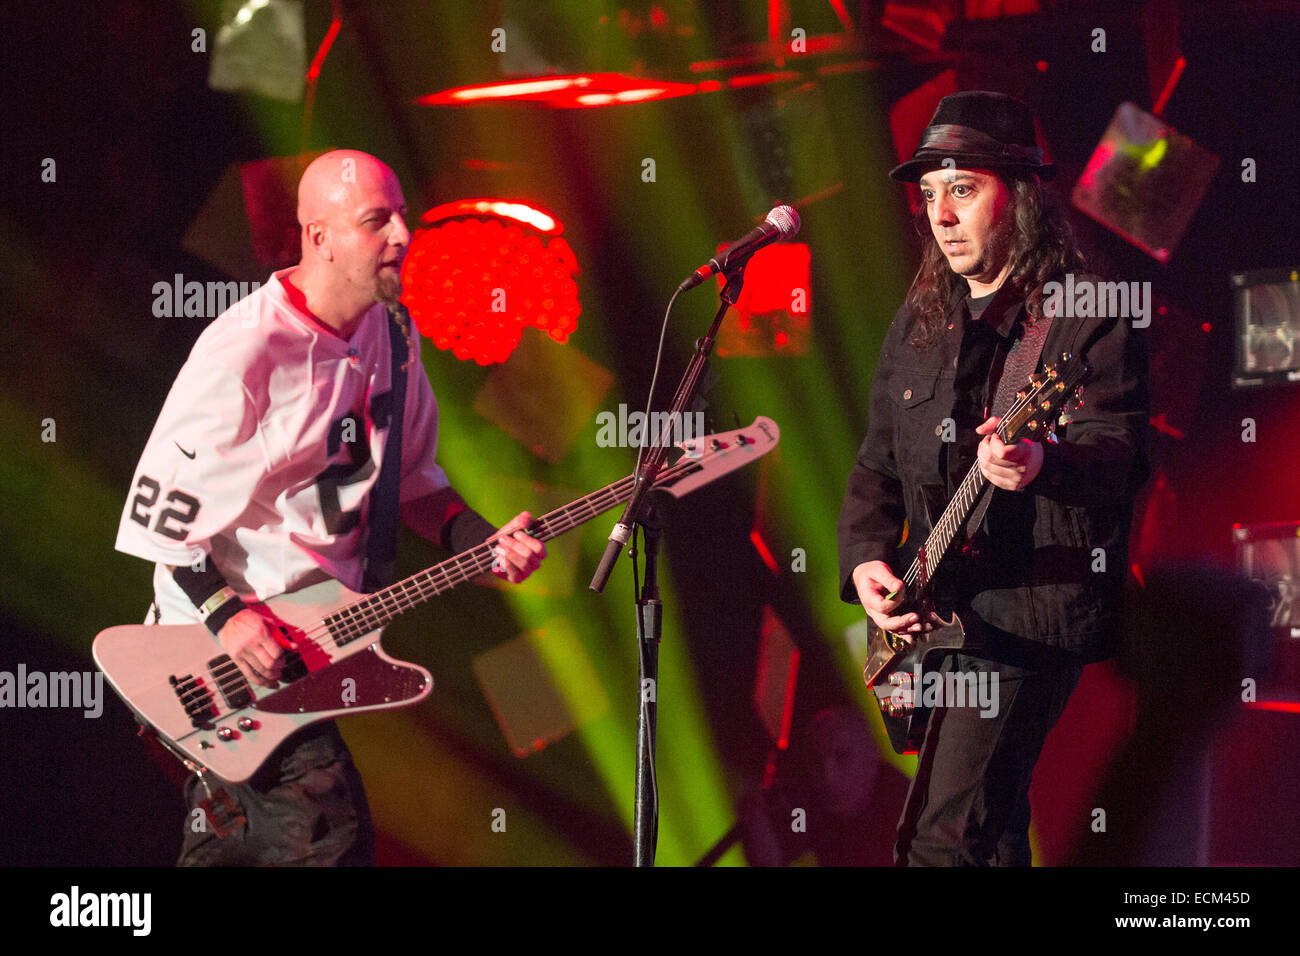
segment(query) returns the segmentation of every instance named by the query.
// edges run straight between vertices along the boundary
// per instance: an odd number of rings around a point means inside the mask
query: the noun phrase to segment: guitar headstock
[[[1016,400],[1003,417],[997,432],[1004,442],[1014,443],[1024,438],[1054,441],[1057,424],[1067,425],[1072,419],[1071,413],[1083,403],[1081,386],[1092,370],[1083,358],[1063,352],[1058,360],[1030,376],[1028,384],[1017,394]]]
[[[655,481],[655,487],[676,497],[680,497],[722,475],[738,469],[762,456],[776,446],[779,440],[779,427],[769,418],[760,415],[750,426],[691,439],[677,443],[682,453],[671,468],[666,468]],[[690,463],[696,466],[688,470],[678,467]]]

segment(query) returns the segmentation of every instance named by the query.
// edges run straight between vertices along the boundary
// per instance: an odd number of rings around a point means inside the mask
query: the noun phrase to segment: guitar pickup
[[[168,678],[178,699],[194,727],[201,729],[211,729],[211,718],[217,715],[211,693],[201,680],[189,675],[179,678],[173,675]]]
[[[221,655],[208,662],[207,667],[229,709],[237,710],[252,704],[255,699],[250,686],[229,655]]]

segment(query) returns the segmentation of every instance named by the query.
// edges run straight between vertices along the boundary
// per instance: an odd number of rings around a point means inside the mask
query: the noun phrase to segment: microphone
[[[720,252],[680,284],[678,288],[679,293],[695,287],[715,273],[728,273],[744,263],[757,250],[776,241],[783,241],[793,238],[799,231],[801,224],[799,215],[793,207],[786,205],[778,205],[771,210],[762,224]]]

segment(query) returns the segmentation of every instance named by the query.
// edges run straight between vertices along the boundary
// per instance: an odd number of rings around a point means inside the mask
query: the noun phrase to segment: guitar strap
[[[391,583],[395,577],[396,557],[396,540],[402,440],[408,365],[412,356],[405,330],[400,327],[399,315],[409,324],[410,317],[399,303],[395,308],[391,306],[388,324],[391,353],[391,397],[389,420],[389,430],[378,480],[371,494],[369,523],[363,580],[363,591],[371,593]]]
[[[1043,317],[1035,322],[1025,321],[1027,315],[1022,316],[1020,323],[1024,333],[1013,342],[1007,354],[990,414],[1001,418],[1014,401],[1016,394],[1036,370],[1054,317],[1050,310],[1045,310]],[[965,526],[965,539],[968,543],[980,529],[992,497],[994,486],[988,482],[979,496]]]

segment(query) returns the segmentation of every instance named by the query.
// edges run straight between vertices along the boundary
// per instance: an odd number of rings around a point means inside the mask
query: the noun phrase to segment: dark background
[[[1029,102],[1059,171],[1053,188],[1064,201],[1121,101],[1150,109],[1171,45],[1187,60],[1163,117],[1221,160],[1182,244],[1166,267],[1076,211],[1071,217],[1090,260],[1115,279],[1150,282],[1166,311],[1151,323],[1153,409],[1184,436],[1152,431],[1153,474],[1136,521],[1134,561],[1142,568],[1181,563],[1231,565],[1231,524],[1300,519],[1297,386],[1233,392],[1232,271],[1300,266],[1296,240],[1300,17],[1295,3],[1046,3],[1027,16],[951,21],[942,50],[927,50],[888,30],[865,30],[864,47],[837,56],[870,67],[807,75],[811,87],[779,83],[634,105],[574,111],[519,105],[432,109],[412,103],[420,94],[502,78],[488,35],[502,21],[556,72],[611,70],[699,82],[689,64],[741,55],[765,37],[765,3],[669,3],[656,7],[688,36],[650,29],[655,4],[342,3],[343,27],[325,64],[305,142],[302,104],[209,90],[206,73],[221,17],[218,3],[60,2],[6,4],[0,14],[4,67],[0,298],[4,301],[0,419],[5,438],[0,670],[86,670],[92,637],[103,628],[144,618],[151,568],[111,547],[133,468],[168,389],[204,322],[154,317],[152,284],[178,273],[200,281],[231,278],[181,248],[181,238],[230,164],[342,145],[372,151],[398,170],[414,215],[430,205],[467,195],[527,196],[557,213],[581,264],[582,317],[569,344],[614,373],[615,387],[603,407],[644,405],[662,308],[672,287],[720,243],[744,233],[773,202],[840,188],[801,211],[813,261],[811,348],[802,356],[717,360],[710,427],[767,414],[784,428],[779,455],[672,506],[665,568],[675,613],[666,643],[683,716],[665,729],[663,861],[690,863],[730,827],[739,797],[759,780],[771,746],[751,702],[763,605],[775,607],[801,650],[795,726],[823,707],[865,703],[841,634],[859,615],[837,602],[833,530],[838,503],[866,418],[866,395],[881,338],[918,261],[905,192],[885,177],[896,158],[887,112],[898,99],[948,69],[961,89],[1001,89]],[[376,745],[390,727],[377,717],[356,749],[381,829],[380,863],[626,863],[635,672],[626,566],[601,599],[584,592],[608,526],[599,520],[583,531],[574,592],[558,601],[599,672],[614,716],[522,760],[510,754],[469,668],[474,656],[537,624],[498,590],[468,588],[390,628],[390,651],[430,666],[439,682],[432,699],[406,718],[427,746],[420,756]],[[90,722],[69,711],[0,711],[0,862],[20,864],[168,864],[179,845],[180,808],[164,770],[129,739],[134,722],[107,689],[104,718]],[[1049,744],[1034,785],[1039,862],[1059,862],[1085,834],[1089,789],[1129,730],[1130,692],[1110,664],[1092,668]],[[483,445],[487,472],[585,492],[631,470],[624,448],[544,463],[497,434]],[[489,371],[426,347],[424,365],[449,421],[464,420]],[[708,292],[678,305],[659,393],[661,407],[712,311]],[[457,476],[457,461],[443,459],[469,500],[497,522],[519,511]],[[817,35],[839,28],[824,4],[793,4],[789,22]],[[529,821],[492,845],[487,815],[498,805],[520,806]],[[330,4],[307,0],[305,37],[309,59],[329,26]],[[754,513],[786,572],[773,577],[749,542]],[[402,565],[412,571],[439,558],[431,545],[404,537]],[[809,570],[793,575],[783,555],[804,547]],[[658,183],[640,182],[641,158],[657,157]],[[206,29],[208,54],[191,51],[193,28]],[[1107,30],[1107,53],[1090,51],[1093,28]],[[57,159],[57,182],[41,182],[43,158]],[[39,440],[45,418],[57,421],[57,442]],[[1256,160],[1256,182],[1241,181],[1243,158]],[[1242,442],[1243,418],[1255,419],[1258,440]],[[437,837],[417,837],[421,812]],[[876,5],[850,8],[860,24]]]

